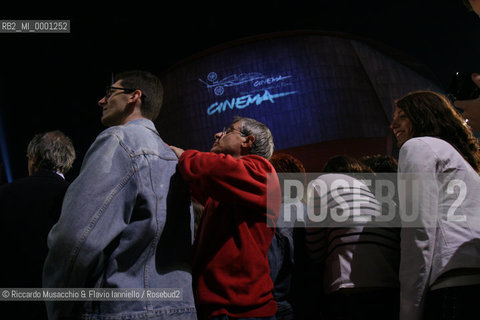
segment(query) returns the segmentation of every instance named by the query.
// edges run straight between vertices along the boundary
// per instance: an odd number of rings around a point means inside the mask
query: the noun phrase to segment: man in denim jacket
[[[159,113],[163,97],[163,88],[158,78],[145,71],[129,71],[117,75],[114,84],[108,87],[106,95],[98,103],[102,108],[102,124],[110,127],[99,135],[86,154],[79,176],[70,186],[65,197],[59,222],[53,227],[48,237],[49,253],[44,266],[44,288],[133,288],[142,290],[179,289],[180,299],[145,298],[133,300],[48,301],[47,306],[49,319],[132,319],[197,319],[191,285],[191,253],[193,222],[189,193],[176,171],[177,157],[161,139],[152,121]]]

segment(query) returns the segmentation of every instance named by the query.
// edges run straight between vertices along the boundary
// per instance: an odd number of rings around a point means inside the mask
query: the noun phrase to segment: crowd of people
[[[10,237],[22,227],[28,235],[21,246],[11,246],[13,259],[8,272],[2,272],[2,287],[86,288],[179,288],[183,294],[180,300],[161,299],[64,301],[54,300],[38,303],[18,311],[19,301],[8,304],[23,318],[76,319],[139,318],[168,319],[436,319],[441,315],[447,319],[464,319],[475,310],[474,292],[480,289],[480,220],[475,216],[480,204],[480,154],[478,142],[469,126],[444,95],[430,91],[414,91],[397,100],[391,128],[400,149],[399,160],[389,155],[368,155],[357,159],[347,155],[333,156],[326,164],[321,175],[310,178],[301,161],[289,154],[274,152],[273,137],[268,127],[254,119],[238,117],[225,129],[216,133],[210,152],[183,149],[164,143],[153,124],[162,103],[163,88],[157,77],[146,71],[131,71],[118,74],[99,104],[102,108],[102,123],[109,128],[99,134],[84,158],[79,175],[70,185],[63,176],[71,167],[76,155],[71,140],[59,130],[35,135],[27,149],[29,177],[0,187],[0,204],[3,219],[2,237]],[[387,172],[392,186],[398,183],[390,204],[385,205],[376,187]],[[311,204],[327,217],[319,223],[309,212]],[[372,222],[393,212],[394,219],[385,224]],[[400,187],[404,181],[420,181],[420,186]],[[296,194],[291,194],[291,178],[297,179]]]
[[[476,319],[476,294],[480,289],[480,158],[479,143],[472,130],[480,131],[480,98],[452,103],[442,94],[431,91],[413,91],[396,100],[391,128],[400,149],[398,159],[388,155],[368,155],[358,158],[339,154],[328,160],[321,174],[310,176],[301,161],[290,154],[274,152],[274,137],[266,125],[252,118],[237,117],[225,128],[214,135],[212,149],[208,152],[178,148],[163,141],[153,123],[162,105],[163,85],[151,72],[134,70],[118,74],[98,104],[102,109],[101,122],[108,128],[99,134],[84,157],[79,175],[70,184],[64,178],[76,158],[72,140],[59,130],[36,134],[27,147],[29,177],[0,186],[1,238],[5,245],[0,287],[13,288],[177,289],[181,294],[179,299],[50,299],[33,302],[0,302],[19,319],[285,319]],[[465,4],[480,15],[480,1],[468,0]],[[472,79],[480,88],[480,74],[472,74]]]

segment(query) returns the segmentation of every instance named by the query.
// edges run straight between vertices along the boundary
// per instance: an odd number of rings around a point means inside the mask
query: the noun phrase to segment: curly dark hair
[[[294,157],[289,154],[281,153],[274,153],[271,158],[270,161],[276,170],[277,172],[294,173],[305,173],[306,171],[302,162],[298,159]]]
[[[358,160],[350,156],[346,155],[340,155],[332,157],[328,160],[323,169],[323,173],[375,173],[370,167]]]
[[[306,170],[302,162],[298,159],[289,154],[283,153],[275,153],[271,156],[270,161],[278,175],[279,180],[281,188],[282,196],[284,195],[284,190],[285,186],[284,184],[285,179],[295,178],[301,180],[301,183],[305,186],[307,182],[307,177]],[[294,193],[294,198],[298,194]],[[289,175],[293,173],[293,176]]]
[[[413,137],[431,136],[445,140],[453,146],[477,172],[480,172],[480,154],[478,141],[465,121],[455,110],[449,101],[444,95],[431,91],[414,91],[395,101],[396,106],[405,112],[412,124],[413,130]]]
[[[396,173],[398,169],[398,163],[397,159],[390,155],[378,154],[373,155],[366,155],[359,158],[360,161],[370,167],[374,172],[385,173]]]

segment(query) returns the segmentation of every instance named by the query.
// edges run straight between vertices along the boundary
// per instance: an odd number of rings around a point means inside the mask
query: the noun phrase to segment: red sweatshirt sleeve
[[[244,156],[238,159],[229,155],[206,152],[201,152],[194,150],[186,150],[179,159],[179,165],[180,171],[183,177],[189,184],[192,190],[192,193],[196,200],[203,204],[210,197],[218,201],[242,204],[265,208],[266,204],[267,186],[267,177],[274,180],[269,180],[269,188],[276,189],[278,186],[278,190],[268,190],[268,192],[275,196],[277,191],[279,192],[278,180],[275,170],[268,160],[256,155],[250,155]]]

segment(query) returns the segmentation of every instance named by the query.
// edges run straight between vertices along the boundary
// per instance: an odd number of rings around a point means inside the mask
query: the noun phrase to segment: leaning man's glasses
[[[221,133],[221,135],[222,137],[226,135],[230,134],[234,132],[236,132],[240,133],[241,136],[244,137],[246,136],[246,134],[240,130],[233,127],[226,128],[224,127]]]
[[[126,88],[125,88],[110,86],[106,86],[106,93],[105,98],[107,99],[111,97],[115,90],[121,90],[125,92],[126,93],[131,93],[138,89]],[[141,98],[145,98],[146,97],[142,92],[142,94]]]

